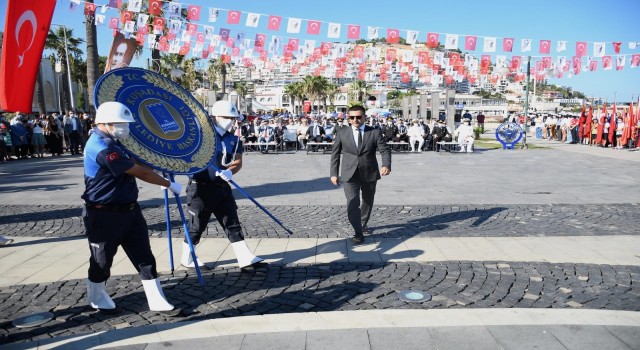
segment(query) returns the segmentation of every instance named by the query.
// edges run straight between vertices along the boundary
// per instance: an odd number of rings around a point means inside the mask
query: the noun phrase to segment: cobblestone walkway
[[[0,289],[0,333],[4,342],[17,342],[155,324],[172,323],[181,321],[277,313],[379,309],[488,308],[579,308],[640,311],[640,267],[581,264],[559,264],[516,262],[480,262],[465,261],[421,264],[416,263],[362,264],[273,265],[255,273],[242,273],[237,269],[219,269],[203,271],[206,287],[199,286],[195,275],[182,272],[173,277],[165,276],[163,284],[168,299],[186,312],[186,317],[167,318],[147,310],[146,301],[138,276],[122,276],[110,278],[108,288],[121,311],[113,316],[95,312],[87,307],[85,298],[86,288],[83,280],[71,280],[57,283],[24,285]],[[56,318],[45,325],[31,329],[14,328],[9,321],[17,316],[48,310],[54,312]],[[398,290],[414,289],[426,291],[433,295],[433,300],[422,303],[407,303],[398,299]]]
[[[640,235],[640,205],[609,205],[463,205],[441,206],[374,206],[370,224],[378,236],[387,238],[426,237],[468,237],[481,236],[514,237],[539,236],[628,235]],[[0,206],[0,232],[7,236],[69,237],[85,234],[81,218],[82,209],[78,206],[52,205],[31,205],[11,206]],[[293,237],[312,238],[348,237],[352,235],[344,206],[269,206],[268,210],[294,232]],[[289,236],[275,222],[255,206],[239,206],[239,215],[247,237],[263,237],[276,238]],[[166,233],[165,212],[163,206],[145,206],[142,210],[148,223],[151,235],[157,237]],[[174,204],[170,208],[172,219],[173,234],[181,233],[182,229],[177,208]],[[214,237],[225,237],[217,222],[212,222],[205,234]]]

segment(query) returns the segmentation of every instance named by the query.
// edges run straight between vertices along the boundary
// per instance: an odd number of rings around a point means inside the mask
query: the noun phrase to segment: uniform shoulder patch
[[[118,152],[112,152],[106,156],[106,160],[109,161],[113,161],[118,159],[119,157],[119,156]]]

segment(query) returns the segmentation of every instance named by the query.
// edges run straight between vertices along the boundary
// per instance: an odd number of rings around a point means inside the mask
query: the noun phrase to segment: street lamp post
[[[69,89],[70,98],[71,106],[72,110],[75,110],[75,103],[73,93],[72,82],[70,70],[71,69],[69,59],[67,40],[66,30],[66,26],[59,24],[50,24],[53,26],[63,27],[64,42],[65,54],[66,58],[67,70],[67,74]]]
[[[527,122],[529,107],[529,95],[530,73],[530,66],[531,56],[527,56],[527,80],[526,84],[525,109],[525,114],[523,124],[523,130],[524,136],[523,141],[522,148],[528,148],[527,141]]]

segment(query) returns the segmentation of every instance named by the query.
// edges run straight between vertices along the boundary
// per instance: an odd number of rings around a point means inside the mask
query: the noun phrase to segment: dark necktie
[[[360,130],[358,128],[358,148],[361,148],[362,146],[362,142],[363,142],[362,138],[362,134]]]

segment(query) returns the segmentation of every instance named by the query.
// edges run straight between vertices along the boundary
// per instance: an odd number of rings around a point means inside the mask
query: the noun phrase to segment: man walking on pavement
[[[237,212],[237,206],[229,182],[232,178],[242,167],[242,154],[243,148],[239,137],[233,134],[232,130],[239,115],[236,107],[228,101],[221,100],[215,103],[212,108],[215,129],[219,137],[216,138],[216,153],[213,165],[220,170],[218,171],[211,167],[193,175],[189,182],[187,190],[187,208],[190,216],[188,224],[192,242],[194,246],[198,243],[213,213],[227,235],[237,259],[239,267],[244,271],[250,271],[266,265],[261,258],[254,255],[249,249],[245,241]],[[195,267],[186,239],[183,243],[183,250],[181,264],[186,267]],[[202,262],[198,261],[199,266],[203,266]]]
[[[181,185],[163,178],[148,167],[137,164],[120,145],[119,140],[129,137],[129,124],[135,121],[129,108],[118,102],[105,102],[98,107],[95,121],[97,125],[86,144],[84,163],[84,176],[86,189],[82,196],[85,201],[85,207],[82,215],[91,254],[89,264],[87,287],[87,294],[90,306],[98,310],[113,312],[116,306],[106,291],[105,284],[110,275],[110,270],[119,245],[121,246],[140,275],[150,310],[169,316],[178,316],[181,310],[168,303],[162,290],[156,267],[156,260],[151,250],[147,225],[137,201],[138,189],[135,178],[154,184],[167,187],[178,196],[181,192]]]
[[[365,109],[361,106],[354,106],[348,109],[348,117],[352,126],[340,128],[336,131],[330,164],[330,180],[336,186],[340,184],[339,175],[340,169],[344,184],[344,190],[347,201],[347,207],[348,219],[354,230],[353,242],[357,244],[364,242],[364,233],[370,233],[367,226],[373,205],[377,181],[383,176],[389,175],[391,171],[391,152],[380,130],[364,125]],[[376,156],[378,150],[382,157],[382,166],[378,171],[378,164]],[[362,194],[362,206],[360,199]]]

